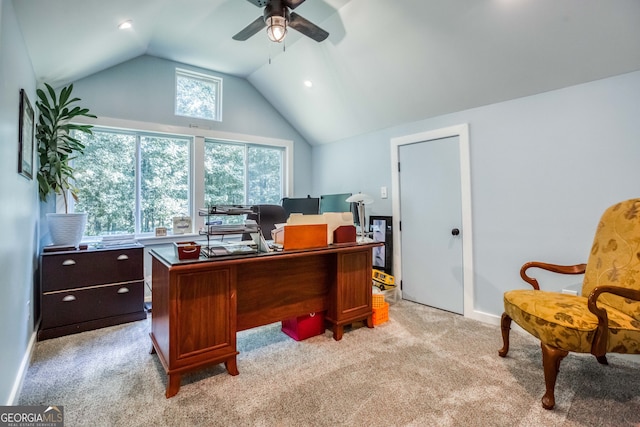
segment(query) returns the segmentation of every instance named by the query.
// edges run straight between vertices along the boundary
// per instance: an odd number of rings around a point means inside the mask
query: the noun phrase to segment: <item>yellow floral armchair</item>
[[[587,264],[564,266],[531,261],[523,265],[520,271],[521,277],[532,286],[533,290],[513,290],[504,293],[504,311],[501,322],[503,346],[499,351],[500,356],[505,357],[509,349],[509,333],[512,320],[541,341],[542,355],[546,391],[542,398],[542,406],[551,410],[555,404],[554,388],[561,361],[569,352],[592,353],[601,364],[607,364],[606,353],[640,354],[640,199],[631,199],[612,206],[605,211],[598,226]],[[569,274],[584,274],[581,294],[576,296],[555,292],[541,291],[537,280],[526,274],[529,268],[539,268],[558,273]]]

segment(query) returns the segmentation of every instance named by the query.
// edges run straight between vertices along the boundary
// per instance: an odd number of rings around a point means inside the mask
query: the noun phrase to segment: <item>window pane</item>
[[[130,234],[135,232],[135,167],[136,137],[132,134],[97,131],[95,129],[92,136],[77,132],[75,136],[83,141],[86,146],[84,155],[78,156],[74,162],[75,172],[75,183],[79,191],[79,199],[75,206],[75,212],[88,212],[87,227],[84,235],[95,236],[110,234]]]
[[[244,160],[244,146],[232,144],[207,141],[205,143],[205,202],[207,205],[218,204],[242,204],[246,203],[244,193],[244,177],[245,173]]]
[[[162,226],[172,230],[172,217],[177,216],[190,215],[189,204],[189,155],[190,139],[160,136],[141,136],[140,142],[141,158],[141,223],[140,228],[141,233],[153,232],[156,227]]]
[[[176,70],[176,114],[191,117],[213,120],[220,120],[220,105],[219,98],[221,90],[221,80],[216,78],[189,73],[184,71]]]
[[[248,204],[279,204],[282,197],[282,192],[283,150],[269,147],[248,146],[248,181],[247,185],[248,193]]]

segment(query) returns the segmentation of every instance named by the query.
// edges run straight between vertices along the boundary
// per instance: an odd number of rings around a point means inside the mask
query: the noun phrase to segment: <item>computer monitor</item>
[[[282,199],[282,206],[285,210],[287,217],[292,213],[307,214],[318,214],[319,210],[320,198],[305,197],[307,198],[290,198],[286,197]]]
[[[346,199],[352,195],[352,193],[342,193],[338,194],[320,195],[319,213],[321,214],[327,212],[352,212],[355,224],[358,225],[358,218],[357,209],[354,203],[347,202]]]

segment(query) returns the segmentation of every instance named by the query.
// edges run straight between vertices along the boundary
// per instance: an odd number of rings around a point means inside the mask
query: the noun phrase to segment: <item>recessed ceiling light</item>
[[[309,80],[305,80],[304,83],[305,86],[309,88],[311,88],[313,85],[312,81]]]
[[[126,20],[118,25],[118,28],[122,30],[124,29],[128,29],[132,28],[132,20]]]

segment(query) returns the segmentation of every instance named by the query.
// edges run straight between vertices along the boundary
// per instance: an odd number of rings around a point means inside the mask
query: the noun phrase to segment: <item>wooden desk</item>
[[[176,258],[173,246],[163,246],[152,250],[152,301],[153,305],[151,338],[153,346],[168,376],[166,398],[173,396],[179,391],[182,373],[224,362],[229,375],[237,375],[236,332],[313,312],[326,311],[325,319],[332,330],[335,341],[342,338],[344,325],[363,320],[372,328],[372,248],[381,243],[337,245],[319,249],[181,261]]]

